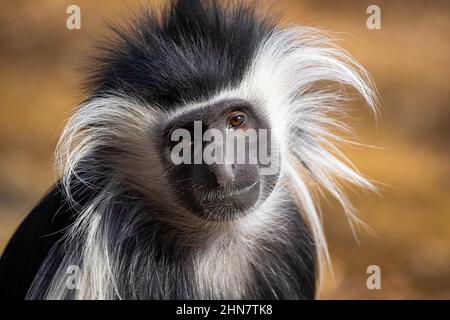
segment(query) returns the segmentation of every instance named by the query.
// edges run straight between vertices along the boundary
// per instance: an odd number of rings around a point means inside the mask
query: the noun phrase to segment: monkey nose
[[[217,183],[220,185],[225,187],[230,186],[234,183],[235,179],[234,169],[234,165],[230,164],[215,164],[210,166],[210,171],[212,171],[216,177]]]

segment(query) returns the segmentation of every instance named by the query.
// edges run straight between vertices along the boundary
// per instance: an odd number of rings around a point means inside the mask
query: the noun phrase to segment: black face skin
[[[174,192],[185,207],[195,214],[207,220],[232,220],[244,215],[256,204],[264,201],[273,189],[278,179],[278,173],[273,175],[260,175],[262,165],[257,158],[250,162],[250,148],[257,154],[259,143],[267,143],[267,155],[271,156],[270,135],[270,126],[266,120],[249,102],[239,99],[228,99],[203,107],[199,110],[194,110],[175,119],[165,125],[161,141],[163,153],[162,158],[166,166],[169,178]],[[194,154],[200,152],[202,156],[205,149],[216,140],[203,141],[201,148],[195,149],[194,143],[191,144],[191,163],[174,164],[171,158],[172,149],[180,142],[171,140],[174,130],[182,128],[190,132],[191,140],[194,140],[194,121],[201,121],[202,138],[206,130],[214,129],[221,133],[225,144],[225,134],[230,134],[235,137],[246,133],[250,129],[259,130],[264,128],[267,132],[267,141],[260,141],[260,136],[256,134],[257,140],[245,139],[245,150],[237,149],[236,142],[233,163],[219,163],[207,164],[201,156],[201,163],[194,163]],[[245,162],[238,161],[237,156],[245,156]]]

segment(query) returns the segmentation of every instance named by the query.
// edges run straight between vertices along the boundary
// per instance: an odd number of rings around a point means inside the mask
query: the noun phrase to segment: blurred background
[[[323,27],[336,33],[340,45],[350,52],[372,75],[379,89],[383,105],[382,120],[376,125],[367,110],[356,101],[349,119],[361,143],[379,147],[343,147],[346,153],[363,173],[378,183],[380,195],[365,193],[351,193],[351,197],[362,219],[376,231],[376,237],[363,231],[359,234],[360,242],[356,242],[344,216],[333,202],[324,205],[325,224],[335,273],[334,283],[327,275],[321,297],[327,299],[450,299],[450,62],[450,1],[444,1],[278,1],[255,1],[286,13],[281,22]],[[130,7],[136,7],[137,1],[38,0],[0,0],[0,253],[20,222],[56,179],[52,164],[53,152],[60,132],[71,111],[84,96],[81,88],[83,74],[77,69],[84,64],[96,42],[108,34],[105,21],[125,21]],[[81,30],[67,30],[66,25],[66,7],[74,3],[81,7]],[[374,3],[381,8],[381,30],[368,30],[366,8]],[[381,269],[381,290],[369,290],[366,285],[368,265],[378,265]]]

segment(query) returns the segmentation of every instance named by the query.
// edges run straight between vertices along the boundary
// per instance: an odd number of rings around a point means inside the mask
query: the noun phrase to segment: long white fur
[[[342,90],[320,89],[323,81],[354,87],[373,111],[377,111],[376,91],[367,72],[344,51],[336,46],[327,34],[312,28],[291,27],[277,30],[265,40],[255,56],[252,64],[240,85],[219,92],[210,99],[180,106],[176,112],[181,113],[193,108],[199,108],[212,101],[232,97],[247,99],[265,110],[281,149],[281,178],[271,196],[253,212],[237,222],[224,223],[184,222],[182,208],[170,191],[155,149],[148,141],[151,125],[164,118],[169,119],[175,115],[158,113],[155,109],[119,93],[93,99],[80,107],[65,128],[58,147],[56,162],[66,195],[72,200],[71,179],[81,179],[75,170],[84,158],[103,145],[119,145],[131,152],[128,157],[108,159],[117,173],[91,204],[82,208],[78,219],[70,228],[64,241],[67,254],[60,266],[45,297],[51,299],[60,299],[66,297],[65,279],[67,266],[76,262],[84,267],[81,287],[73,298],[80,299],[106,299],[120,296],[115,284],[120,262],[111,256],[102,237],[106,227],[100,224],[100,215],[111,214],[109,202],[124,178],[142,193],[169,200],[167,205],[182,215],[172,221],[199,237],[215,239],[209,250],[210,256],[199,257],[195,263],[197,267],[197,280],[201,286],[227,297],[239,297],[247,280],[246,265],[251,256],[257,253],[257,234],[277,236],[276,228],[272,228],[275,222],[280,229],[286,221],[276,213],[275,207],[283,201],[283,194],[290,192],[296,197],[300,210],[308,222],[315,238],[319,255],[327,264],[330,260],[319,211],[313,199],[311,185],[318,185],[326,190],[340,202],[351,221],[358,221],[351,204],[339,185],[339,180],[370,189],[374,188],[340,153],[333,142],[343,140],[335,131],[348,129],[332,117],[345,112],[341,102],[346,101]],[[52,261],[47,261],[29,293],[29,297],[39,296],[41,278]],[[226,247],[222,245],[218,231],[234,232]],[[239,256],[233,251],[233,242],[242,243],[242,238],[246,240],[245,249],[241,246]],[[148,171],[135,170],[145,168],[145,162],[151,167]]]
[[[274,129],[278,131],[277,136],[283,139],[281,155],[291,155],[282,159],[282,167],[285,178],[289,179],[312,229],[318,245],[319,255],[330,265],[330,259],[320,217],[306,183],[310,179],[325,189],[340,202],[352,225],[359,220],[355,215],[351,204],[336,180],[341,180],[368,189],[375,190],[374,186],[358,172],[340,152],[335,145],[335,141],[346,142],[334,131],[346,131],[347,127],[332,117],[344,113],[343,104],[346,98],[342,91],[320,89],[320,82],[328,81],[353,87],[362,97],[373,112],[377,111],[377,92],[370,77],[363,67],[347,54],[347,52],[337,46],[329,35],[315,28],[291,27],[274,33],[260,50],[248,75],[244,82],[244,89],[263,102],[268,112]],[[300,135],[295,130],[299,130],[304,134]],[[305,166],[308,170],[298,170]]]

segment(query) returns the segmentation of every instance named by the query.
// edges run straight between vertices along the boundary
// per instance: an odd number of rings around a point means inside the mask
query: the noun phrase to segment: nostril
[[[235,179],[234,170],[233,165],[219,165],[215,164],[210,166],[210,170],[215,174],[218,184],[225,187],[228,186],[232,185]]]
[[[220,186],[219,185],[216,174],[211,170],[210,166],[208,166],[203,164],[196,167],[195,168],[194,173],[197,184],[201,185],[205,190],[215,189]]]

